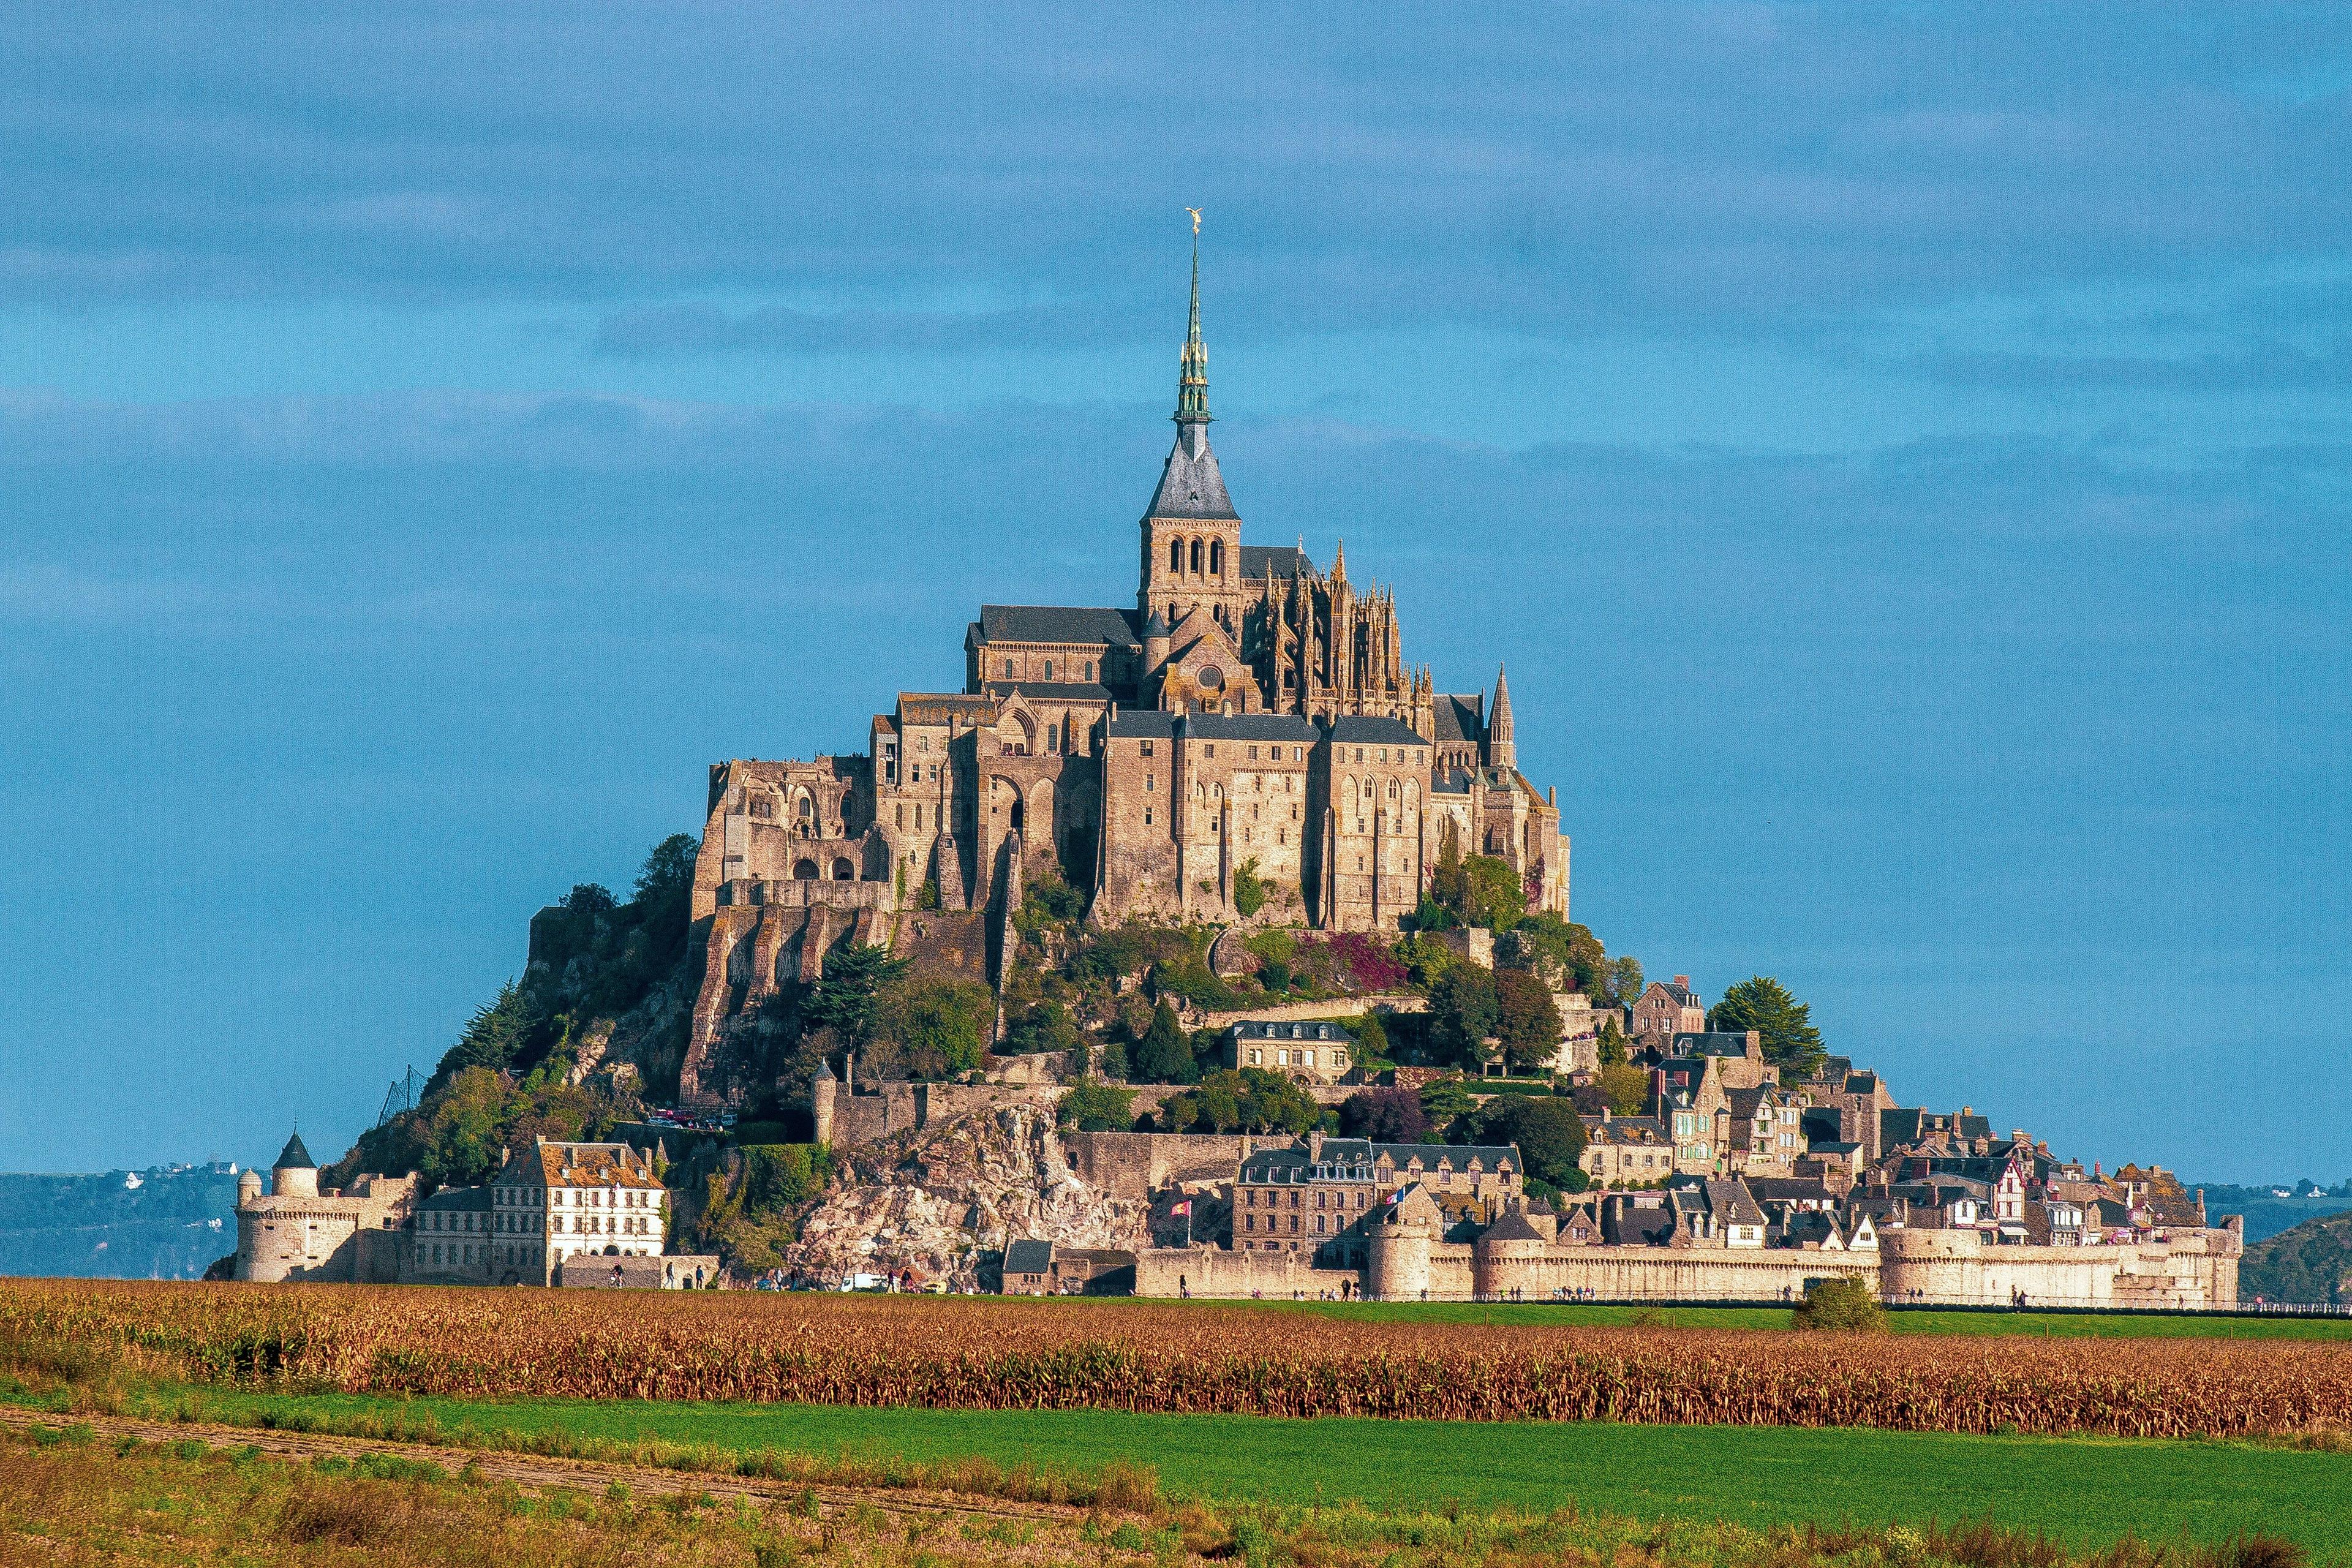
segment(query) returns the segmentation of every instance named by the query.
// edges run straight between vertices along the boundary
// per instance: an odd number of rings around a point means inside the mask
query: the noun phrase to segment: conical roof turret
[[[1488,726],[1488,759],[1490,765],[1500,768],[1516,767],[1516,751],[1513,722],[1506,671],[1499,664],[1493,707]]]
[[[289,1138],[274,1164],[274,1170],[317,1169],[315,1163],[296,1131]]]

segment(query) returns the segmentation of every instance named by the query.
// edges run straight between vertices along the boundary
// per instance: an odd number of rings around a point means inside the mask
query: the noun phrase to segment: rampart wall
[[[1307,1254],[1234,1252],[1216,1247],[1160,1248],[1137,1252],[1136,1295],[1171,1298],[1186,1295],[1217,1299],[1339,1299],[1355,1294],[1359,1279],[1355,1270],[1315,1268],[1306,1260]]]

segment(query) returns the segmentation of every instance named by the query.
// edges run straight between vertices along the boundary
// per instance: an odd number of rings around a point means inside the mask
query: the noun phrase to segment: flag
[[[1191,1200],[1171,1206],[1171,1215],[1190,1216],[1192,1211],[1192,1205]]]

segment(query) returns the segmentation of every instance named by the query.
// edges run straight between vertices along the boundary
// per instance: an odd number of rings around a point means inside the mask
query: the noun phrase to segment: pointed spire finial
[[[1186,208],[1192,217],[1194,235],[1190,306],[1187,335],[1180,361],[1180,394],[1178,408],[1172,419],[1181,426],[1201,426],[1212,421],[1207,403],[1206,353],[1202,337],[1200,314],[1199,209]]]
[[[1333,569],[1334,580],[1341,580],[1345,579],[1344,539],[1337,540]]]
[[[1505,667],[1498,663],[1498,673],[1493,707],[1488,724],[1488,760],[1491,766],[1512,767],[1516,765],[1516,752],[1514,728]]]

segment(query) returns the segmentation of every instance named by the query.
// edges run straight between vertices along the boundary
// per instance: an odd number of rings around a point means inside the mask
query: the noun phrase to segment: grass
[[[1212,1561],[1248,1568],[1297,1563],[1326,1568],[1556,1568],[1556,1564],[1672,1564],[1674,1568],[1919,1568],[1954,1563],[1974,1568],[2303,1568],[2305,1554],[2275,1537],[2200,1548],[2179,1542],[2117,1547],[2089,1559],[1981,1524],[1948,1533],[1930,1526],[1837,1531],[1686,1523],[1585,1512],[1372,1512],[1361,1509],[1159,1502],[1128,1511],[1011,1512],[831,1498],[789,1488],[726,1496],[690,1482],[637,1491],[616,1477],[600,1489],[578,1471],[493,1481],[474,1463],[453,1476],[434,1467],[323,1457],[308,1462],[188,1444],[99,1443],[86,1431],[0,1436],[0,1561],[300,1564],[302,1568],[600,1568],[645,1563],[782,1568],[817,1563],[877,1568],[1080,1563],[1160,1568]]]
[[[2082,1546],[2113,1542],[2127,1532],[2211,1542],[2268,1529],[2317,1550],[2352,1542],[2352,1455],[2212,1442],[1986,1437],[1859,1430],[1152,1415],[1101,1411],[964,1411],[799,1405],[400,1400],[342,1395],[275,1395],[207,1390],[186,1397],[205,1419],[363,1430],[429,1421],[446,1437],[498,1444],[551,1431],[621,1445],[654,1440],[735,1451],[844,1452],[934,1463],[978,1455],[1003,1466],[1083,1472],[1119,1459],[1153,1468],[1170,1496],[1290,1505],[1356,1504],[1379,1511],[1507,1508],[1538,1515],[1570,1507],[1646,1519],[1730,1522],[1745,1527],[1985,1519]]]

